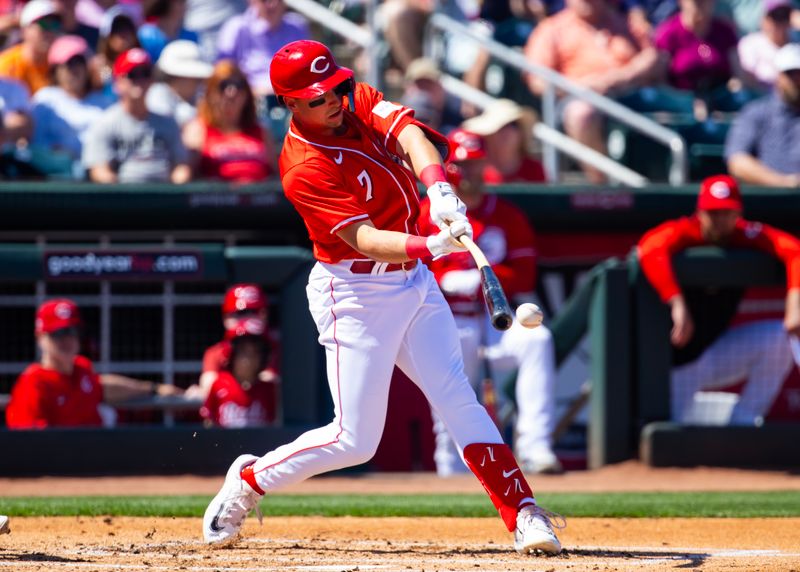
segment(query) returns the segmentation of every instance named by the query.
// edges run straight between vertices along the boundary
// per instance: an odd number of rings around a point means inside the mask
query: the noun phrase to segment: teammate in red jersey
[[[515,451],[525,472],[560,473],[562,468],[552,449],[552,434],[554,419],[555,356],[552,335],[545,325],[530,330],[515,322],[510,330],[500,332],[491,328],[481,293],[480,273],[469,253],[457,253],[432,261],[430,265],[456,319],[467,375],[473,388],[478,391],[483,376],[490,374],[498,384],[507,378],[518,367],[516,390],[517,410]],[[473,133],[458,128],[449,134],[453,160],[447,167],[448,178],[467,207],[468,218],[474,230],[475,241],[486,255],[510,300],[530,299],[535,285],[536,257],[534,232],[523,212],[506,200],[484,192],[484,173],[486,158],[483,138]],[[446,476],[466,470],[441,419],[434,413],[436,440],[435,462],[439,476]],[[424,233],[435,230],[427,217],[429,202],[424,200],[421,207],[420,225]],[[481,352],[489,364],[489,372],[482,371]],[[500,390],[497,397],[504,398]]]
[[[787,233],[762,223],[745,220],[742,216],[742,203],[738,184],[730,176],[712,176],[702,182],[695,215],[665,222],[645,234],[638,244],[638,256],[644,273],[662,300],[670,306],[673,325],[670,336],[674,348],[671,387],[671,413],[675,421],[695,421],[692,407],[697,391],[724,387],[746,378],[747,382],[738,401],[731,412],[730,423],[740,425],[759,424],[771,406],[792,364],[787,334],[800,335],[800,241]],[[713,294],[703,290],[683,288],[678,284],[671,261],[672,256],[688,247],[710,245],[761,250],[782,260],[786,266],[787,280],[785,320],[768,320],[729,327],[743,293],[742,289],[714,288]]]
[[[304,433],[298,439],[261,457],[242,455],[233,462],[221,489],[206,510],[203,526],[206,542],[217,543],[235,539],[245,518],[267,491],[276,491],[317,474],[365,462],[376,452],[384,426],[391,375],[396,364],[419,386],[447,426],[465,460],[485,488],[510,532],[515,531],[515,547],[521,552],[560,552],[560,545],[552,529],[549,514],[536,505],[533,494],[511,452],[475,395],[465,375],[455,322],[432,273],[418,259],[446,255],[465,249],[454,238],[473,234],[462,203],[447,182],[442,162],[447,150],[447,139],[414,120],[413,110],[383,99],[383,95],[368,85],[354,82],[352,71],[338,66],[327,47],[315,41],[298,41],[280,48],[271,62],[270,77],[275,93],[293,114],[279,162],[284,192],[304,219],[318,262],[311,271],[306,292],[327,360],[328,381],[334,406],[334,418],[329,425]],[[416,177],[428,187],[431,216],[439,228],[429,237],[418,232],[419,202]]]
[[[178,395],[182,390],[169,385],[138,380],[115,374],[96,374],[89,359],[79,355],[79,329],[81,321],[78,309],[73,301],[66,299],[55,299],[44,303],[37,309],[35,331],[41,355],[40,363],[32,364],[21,374],[13,388],[6,414],[7,426],[12,429],[34,429],[52,427],[103,426],[100,407],[103,402],[116,403],[129,399],[151,395]]]

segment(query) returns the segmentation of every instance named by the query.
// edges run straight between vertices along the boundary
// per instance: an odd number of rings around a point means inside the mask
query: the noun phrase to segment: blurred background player
[[[276,408],[280,378],[277,372],[277,359],[273,350],[274,345],[268,336],[268,312],[267,299],[263,291],[258,285],[250,283],[242,283],[231,286],[226,292],[222,307],[222,319],[225,335],[223,340],[206,349],[203,358],[203,369],[198,386],[189,389],[187,393],[206,398],[220,375],[220,372],[232,372],[231,361],[234,349],[233,341],[246,336],[259,337],[266,341],[268,358],[258,372],[258,381],[264,384],[272,396],[273,409],[269,413],[269,421],[273,420],[277,417]]]
[[[11,429],[36,429],[52,427],[99,426],[114,423],[114,412],[100,408],[103,403],[119,403],[130,399],[155,395],[180,395],[183,391],[171,385],[139,380],[116,374],[96,374],[89,358],[79,355],[80,347],[79,337],[81,322],[78,306],[70,299],[55,299],[44,303],[37,309],[35,327],[36,338],[41,355],[40,361],[30,366],[21,374],[13,388],[6,414],[7,425]]]
[[[692,406],[697,392],[731,385],[744,379],[748,380],[730,416],[730,425],[759,425],[770,408],[793,364],[787,334],[800,335],[800,241],[791,235],[768,225],[742,219],[742,203],[738,185],[732,177],[721,175],[707,178],[702,182],[695,215],[665,222],[644,235],[638,245],[638,254],[642,270],[662,300],[670,306],[673,327],[670,336],[673,347],[673,366],[671,384],[671,409],[673,421],[692,422]],[[743,293],[742,288],[689,289],[678,286],[670,257],[688,248],[702,245],[755,249],[768,253],[782,260],[786,266],[787,290],[784,320],[765,320],[729,327]]]
[[[276,384],[262,382],[259,375],[266,369],[269,358],[269,345],[264,335],[247,334],[245,330],[237,330],[234,338],[230,340],[230,356],[225,367],[218,372],[200,413],[207,423],[229,428],[251,427],[268,425],[275,420],[276,402]]]
[[[479,271],[469,253],[455,253],[429,263],[455,317],[464,358],[465,371],[474,389],[478,390],[483,374],[480,355],[488,360],[495,383],[500,384],[517,368],[516,398],[518,411],[516,425],[515,453],[524,472],[555,473],[563,470],[552,449],[551,434],[553,429],[555,364],[554,347],[551,333],[544,325],[530,330],[515,322],[510,330],[499,332],[491,327],[482,297]],[[509,299],[530,296],[534,290],[536,274],[536,256],[534,232],[522,211],[504,199],[484,192],[483,172],[486,166],[486,154],[482,137],[460,129],[450,133],[453,160],[447,167],[448,177],[459,198],[466,204],[468,218],[473,227],[476,242],[487,256]],[[436,446],[434,457],[439,476],[446,476],[467,470],[441,419],[434,415]],[[427,200],[422,202],[420,219],[423,232],[434,232],[428,214],[430,206]],[[498,397],[502,397],[502,390],[498,389]]]

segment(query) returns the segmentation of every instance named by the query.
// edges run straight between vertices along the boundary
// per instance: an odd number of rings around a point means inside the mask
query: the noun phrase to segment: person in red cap
[[[103,422],[100,407],[103,402],[118,403],[130,399],[152,395],[176,395],[182,392],[173,386],[134,379],[115,374],[96,374],[90,359],[80,355],[79,331],[81,320],[77,305],[69,299],[55,299],[43,303],[36,312],[35,332],[41,356],[39,362],[31,365],[22,373],[13,387],[9,404],[6,411],[6,424],[11,429],[40,429],[52,427],[102,426]]]
[[[502,333],[491,328],[481,292],[480,272],[469,253],[457,253],[431,261],[429,265],[453,312],[464,357],[465,371],[476,392],[487,375],[499,383],[507,379],[514,369],[518,370],[516,387],[517,417],[515,427],[515,450],[523,470],[530,473],[557,473],[563,470],[552,448],[552,433],[554,425],[555,352],[551,333],[545,325],[530,330],[517,323]],[[466,204],[468,218],[474,230],[474,239],[487,256],[509,299],[518,303],[532,299],[536,281],[536,252],[534,232],[525,214],[511,202],[485,192],[484,175],[487,159],[484,138],[463,129],[456,129],[447,136],[451,143],[451,161],[447,166],[448,177],[459,198]],[[435,463],[440,477],[467,471],[441,419],[434,413],[434,430],[436,434]],[[429,200],[421,203],[421,229],[430,232],[435,230],[428,216]],[[478,357],[482,352],[491,371],[483,371],[485,363]],[[508,409],[497,404],[496,410]]]
[[[708,177],[702,182],[695,215],[666,222],[647,232],[638,243],[638,257],[643,271],[663,302],[670,306],[672,325],[670,337],[673,348],[673,365],[671,385],[671,414],[674,421],[697,422],[692,406],[697,392],[731,385],[743,379],[748,380],[730,415],[729,424],[752,425],[761,423],[769,410],[792,364],[787,334],[797,336],[800,332],[800,241],[792,235],[765,224],[742,219],[742,199],[736,179],[725,175]],[[732,326],[731,321],[736,313],[743,290],[738,288],[713,288],[713,290],[680,287],[671,262],[672,256],[688,248],[703,245],[760,250],[780,259],[786,265],[787,285],[784,320],[767,320]]]
[[[149,56],[141,48],[133,48],[122,53],[113,64],[114,89],[120,101],[106,110],[87,132],[83,146],[82,161],[92,182],[110,184],[114,183],[169,182],[177,184],[188,182],[192,175],[188,160],[188,153],[182,142],[180,130],[174,118],[149,112],[146,105],[146,96],[153,80],[153,67]]]
[[[305,221],[317,261],[310,274],[306,292],[327,360],[328,382],[334,406],[334,417],[328,425],[306,432],[295,440],[261,456],[242,455],[233,461],[220,491],[206,508],[203,523],[204,538],[209,544],[235,540],[248,513],[257,506],[265,491],[276,491],[317,474],[366,462],[374,455],[385,424],[391,375],[396,365],[419,386],[446,425],[467,464],[482,483],[510,532],[514,532],[517,551],[559,553],[560,547],[547,512],[536,505],[534,495],[512,453],[472,389],[466,377],[455,322],[434,277],[420,259],[445,256],[465,249],[458,237],[473,235],[463,204],[447,181],[443,162],[449,151],[445,137],[414,119],[414,110],[388,100],[371,86],[355,82],[352,70],[339,66],[328,48],[319,42],[301,40],[280,47],[270,63],[270,78],[275,94],[293,115],[278,163],[285,194]],[[432,235],[420,232],[418,178],[427,188],[431,216],[437,228]]]

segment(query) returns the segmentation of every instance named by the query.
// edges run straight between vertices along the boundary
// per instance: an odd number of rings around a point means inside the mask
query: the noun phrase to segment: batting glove
[[[430,200],[430,215],[432,220],[440,229],[444,229],[448,224],[460,220],[466,221],[466,205],[457,197],[450,184],[445,182],[437,182],[427,188],[427,195]]]
[[[473,233],[472,228],[469,222],[465,220],[463,221],[455,221],[435,235],[429,236],[426,240],[426,245],[433,256],[437,259],[448,254],[455,252],[465,251],[466,247],[455,239],[466,234],[471,238]]]

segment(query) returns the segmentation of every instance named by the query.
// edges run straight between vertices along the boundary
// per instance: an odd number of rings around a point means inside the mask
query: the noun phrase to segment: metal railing
[[[447,16],[437,13],[430,18],[426,38],[426,53],[431,53],[433,39],[432,30],[436,29],[468,37],[477,43],[495,58],[523,72],[527,72],[542,78],[548,84],[542,98],[542,121],[549,130],[539,130],[537,137],[541,138],[544,133],[544,156],[545,168],[550,172],[554,172],[557,166],[556,145],[562,145],[562,150],[568,153],[575,149],[563,144],[563,140],[557,143],[552,131],[556,131],[557,120],[556,113],[556,88],[589,103],[604,113],[663,144],[669,148],[672,158],[669,174],[670,185],[679,185],[686,182],[688,167],[686,143],[678,133],[662,126],[650,119],[590,89],[572,82],[553,70],[531,63],[520,53],[483,35]],[[604,169],[598,166],[610,176],[615,176],[607,170],[607,163]],[[589,162],[585,157],[575,157]]]

